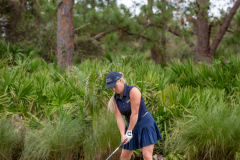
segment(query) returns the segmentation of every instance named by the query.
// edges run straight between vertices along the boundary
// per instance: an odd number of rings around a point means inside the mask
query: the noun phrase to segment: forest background
[[[148,109],[156,120],[164,138],[155,145],[154,154],[163,156],[167,159],[240,159],[240,149],[239,120],[240,116],[239,101],[240,85],[239,81],[240,73],[240,13],[239,8],[240,0],[223,1],[226,6],[216,14],[217,5],[208,0],[149,0],[145,3],[133,1],[137,11],[122,4],[115,0],[7,0],[0,0],[0,7],[0,118],[0,159],[105,159],[119,145],[120,137],[114,115],[107,111],[107,103],[113,92],[104,89],[106,73],[113,70],[123,72],[128,84],[139,87],[144,98]],[[136,150],[131,159],[142,159],[141,150]],[[119,159],[120,149],[112,158]]]

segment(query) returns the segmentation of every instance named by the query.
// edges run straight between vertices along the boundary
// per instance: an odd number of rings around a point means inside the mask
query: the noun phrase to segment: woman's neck
[[[123,88],[123,90],[119,95],[120,98],[122,99],[123,94],[125,89],[125,85],[123,85],[124,90]]]
[[[119,96],[122,100],[123,93],[120,93]]]

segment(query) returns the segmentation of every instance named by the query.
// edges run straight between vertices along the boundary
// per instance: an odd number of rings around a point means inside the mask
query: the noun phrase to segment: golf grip
[[[121,143],[113,152],[106,160],[107,160],[120,148],[127,140],[126,138],[123,143],[122,141]]]

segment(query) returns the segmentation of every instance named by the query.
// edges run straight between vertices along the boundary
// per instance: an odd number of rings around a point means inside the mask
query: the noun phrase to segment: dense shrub
[[[85,58],[88,58],[93,59],[98,58],[102,56],[103,56],[103,49],[100,43],[94,39],[90,37],[86,36],[82,36],[80,37],[75,37],[74,42],[75,56],[75,62],[78,62]]]
[[[191,115],[187,115],[182,119],[178,119],[174,128],[172,132],[172,137],[168,141],[169,144],[175,152],[179,152],[183,153],[186,159],[212,159],[210,160],[220,159],[231,160],[237,158],[235,153],[239,152],[240,144],[240,127],[239,129],[240,121],[240,111],[239,107],[235,106],[230,107],[224,103],[219,103],[213,99],[215,105],[209,106],[200,106],[191,111],[192,113]]]
[[[7,114],[19,115],[25,123],[21,124],[27,130],[18,137],[23,144],[11,144],[7,136],[0,138],[6,141],[0,145],[4,148],[9,148],[10,152],[3,152],[10,157],[22,156],[22,159],[75,159],[80,158],[91,159],[106,158],[119,144],[120,139],[114,114],[109,115],[106,110],[108,101],[112,94],[112,90],[105,90],[105,76],[110,71],[122,71],[127,79],[127,84],[139,87],[148,109],[155,119],[161,131],[163,138],[155,147],[154,153],[162,154],[169,159],[177,158],[194,159],[215,159],[221,157],[228,159],[237,157],[238,149],[238,127],[239,111],[236,106],[240,103],[239,67],[240,61],[240,56],[230,57],[228,61],[214,60],[212,65],[196,64],[191,61],[182,61],[174,60],[164,68],[156,64],[145,55],[139,53],[131,55],[124,53],[120,56],[108,54],[102,59],[89,59],[73,66],[71,72],[65,72],[52,63],[48,64],[42,59],[37,57],[38,49],[25,48],[26,55],[21,56],[20,47],[5,43],[3,48],[8,52],[0,62],[0,115]],[[11,124],[5,123],[8,127],[0,126],[4,130],[9,127],[8,132],[15,133],[11,128]],[[134,155],[142,156],[137,150]],[[8,55],[14,55],[15,59],[11,59]],[[121,150],[113,156],[119,156]],[[58,146],[66,146],[62,148]]]
[[[16,158],[16,159],[20,157],[23,145],[22,140],[23,142],[24,129],[24,125],[22,119],[17,115],[9,115],[5,114],[0,116],[0,150],[1,156],[0,154],[0,159],[5,160],[12,159]]]

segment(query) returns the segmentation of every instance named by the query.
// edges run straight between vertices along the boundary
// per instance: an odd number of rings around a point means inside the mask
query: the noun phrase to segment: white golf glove
[[[127,130],[126,134],[125,135],[125,141],[128,142],[132,139],[133,135],[132,136],[132,131],[131,130]]]

